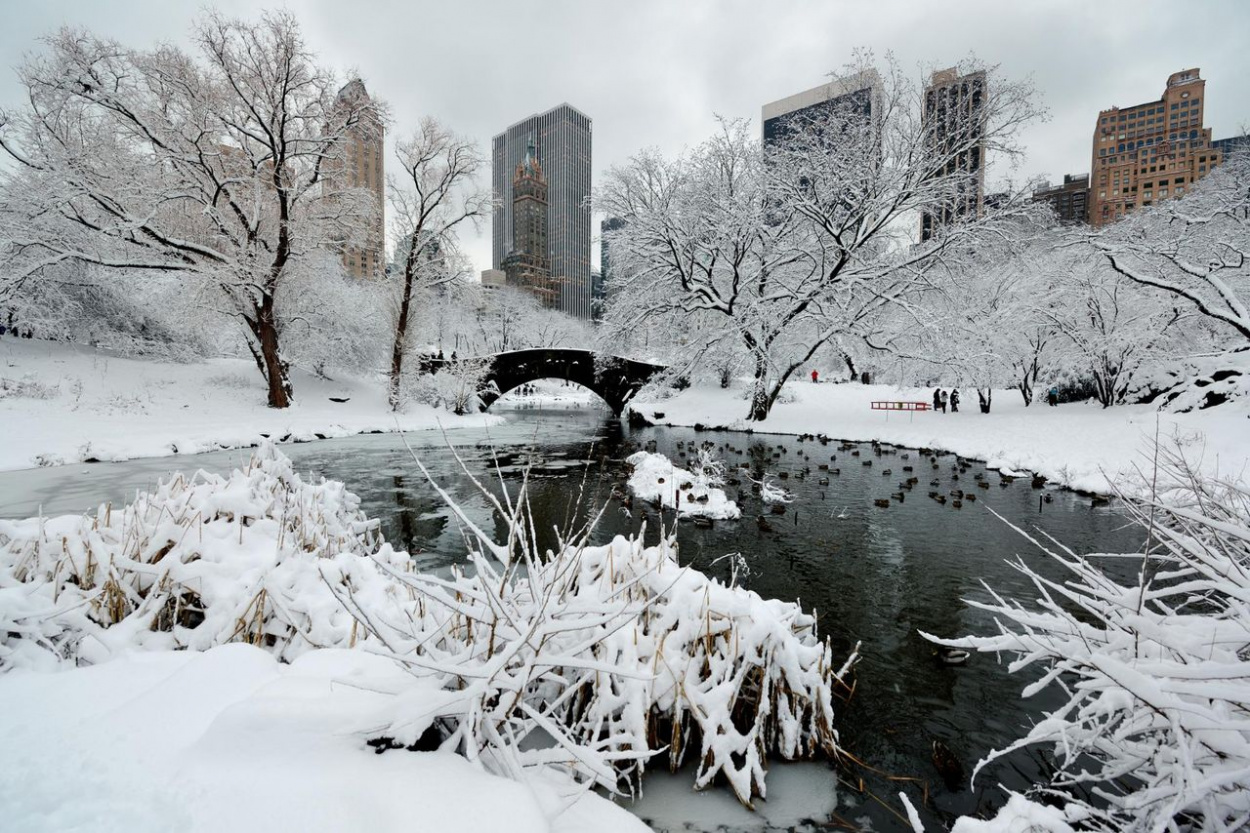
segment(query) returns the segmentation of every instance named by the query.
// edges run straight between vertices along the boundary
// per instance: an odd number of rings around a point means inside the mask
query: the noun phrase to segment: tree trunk
[[[852,358],[848,353],[843,353],[842,357],[849,371],[849,381],[858,381],[859,375]]]
[[[992,400],[992,388],[980,389],[979,387],[977,390],[980,412],[984,414],[989,414],[991,410]]]
[[[765,420],[769,414],[774,397],[770,396],[767,387],[767,364],[766,359],[757,356],[753,382],[751,404],[748,419],[756,422]]]
[[[1018,381],[1017,388],[1021,392],[1026,408],[1030,405],[1033,399],[1033,383],[1027,371]]]
[[[388,388],[388,403],[393,411],[398,411],[401,405],[400,390],[405,354],[406,340],[412,296],[413,285],[415,280],[414,269],[416,241],[416,234],[414,233],[405,266],[404,283],[393,346]]]
[[[292,390],[287,371],[287,365],[281,358],[273,295],[265,293],[255,311],[256,315],[252,328],[259,347],[260,362],[268,387],[268,406],[274,408],[287,408],[291,403]]]

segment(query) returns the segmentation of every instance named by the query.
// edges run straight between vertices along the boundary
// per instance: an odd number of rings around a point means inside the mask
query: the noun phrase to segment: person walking
[[[813,384],[818,383],[818,373],[817,369],[813,368],[811,372],[811,379]]]
[[[947,407],[948,397],[946,391],[941,391],[940,399],[941,401],[941,409],[944,414],[947,412]]]
[[[953,389],[950,395],[950,413],[957,413],[960,400],[958,389]]]
[[[1048,404],[1052,407],[1057,406],[1058,402],[1058,391],[1057,387],[1053,386],[1049,389],[1047,396]]]
[[[935,388],[933,395],[933,409],[935,412],[942,408],[942,397],[943,393],[940,388]]]

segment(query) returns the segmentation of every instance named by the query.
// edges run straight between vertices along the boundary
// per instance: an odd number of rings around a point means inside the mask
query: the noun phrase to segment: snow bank
[[[0,471],[92,461],[113,461],[257,446],[265,440],[300,442],[362,434],[499,424],[501,417],[482,414],[459,416],[416,403],[398,415],[389,410],[385,385],[379,380],[345,378],[332,381],[295,369],[291,371],[297,400],[287,410],[267,408],[265,391],[254,363],[233,358],[186,363],[169,363],[122,357],[80,345],[3,337],[0,346]]]
[[[1084,818],[1084,814],[1076,808],[1062,809],[1033,802],[1021,795],[1013,793],[1004,807],[988,820],[964,817],[957,819],[952,829],[952,833],[1034,833],[1076,833],[1073,823]]]
[[[0,676],[0,828],[27,833],[59,833],[70,830],[164,833],[175,830],[190,833],[300,831],[304,833],[451,831],[459,833],[577,833],[589,829],[611,833],[637,833],[648,829],[628,812],[589,792],[564,811],[555,790],[528,787],[491,775],[451,752],[377,754],[365,745],[364,720],[390,698],[371,688],[403,684],[406,676],[387,660],[358,651],[312,650],[286,665],[252,645],[229,645],[202,652],[158,650],[121,656],[105,664],[51,674],[16,672]]]
[[[634,469],[628,482],[629,491],[642,500],[658,502],[667,508],[674,509],[682,516],[718,519],[738,519],[742,514],[735,502],[729,499],[723,490],[714,487],[717,478],[704,474],[694,474],[687,470],[677,467],[664,455],[640,450],[625,460]]]
[[[1110,493],[1115,483],[1131,478],[1139,468],[1149,468],[1149,449],[1156,434],[1165,439],[1176,438],[1193,453],[1201,452],[1204,472],[1234,477],[1250,473],[1250,397],[1192,413],[1161,413],[1155,405],[1126,405],[1104,409],[1095,403],[1024,406],[1018,391],[995,391],[991,414],[979,414],[974,401],[959,413],[921,412],[912,414],[871,410],[872,401],[932,401],[932,390],[875,385],[792,382],[789,386],[803,391],[800,401],[776,404],[766,422],[750,424],[744,419],[746,408],[733,391],[696,385],[661,402],[632,402],[630,407],[655,421],[675,425],[701,425],[784,434],[822,433],[837,439],[861,442],[875,440],[908,447],[937,449],[986,462],[991,467],[1038,473],[1059,484],[1082,490]]]

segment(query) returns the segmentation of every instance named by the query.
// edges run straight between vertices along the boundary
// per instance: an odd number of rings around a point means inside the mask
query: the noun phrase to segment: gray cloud
[[[1020,174],[1059,176],[1089,170],[1091,138],[1098,109],[1154,99],[1171,72],[1198,65],[1208,81],[1206,116],[1216,138],[1237,134],[1250,120],[1249,4],[1235,0],[1184,3],[1059,0],[1050,2],[855,0],[756,0],[616,0],[381,2],[311,0],[286,4],[301,17],[310,46],[339,71],[358,70],[373,93],[391,103],[395,133],[410,129],[426,113],[488,145],[491,136],[522,117],[567,100],[594,119],[594,177],[646,146],[672,153],[700,141],[715,129],[714,114],[758,119],[761,104],[816,85],[848,62],[857,46],[894,54],[908,71],[952,64],[972,53],[1015,77],[1032,75],[1053,117],[1024,135],[1030,156]],[[134,45],[184,41],[200,6],[155,0],[5,2],[0,55],[9,68],[38,46],[34,39],[63,24],[80,25]],[[22,99],[12,72],[0,75],[0,103],[11,107]],[[479,268],[489,267],[489,228],[467,245]],[[227,0],[216,5],[227,14],[254,14],[256,3]]]

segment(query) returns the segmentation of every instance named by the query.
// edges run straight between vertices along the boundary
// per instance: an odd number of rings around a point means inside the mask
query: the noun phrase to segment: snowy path
[[[986,461],[991,467],[1031,471],[1073,488],[1102,492],[1108,490],[1108,482],[1149,466],[1148,452],[1157,428],[1160,438],[1178,437],[1193,453],[1201,453],[1204,469],[1228,476],[1250,478],[1250,403],[1236,403],[1189,414],[1159,413],[1153,406],[1133,405],[1104,409],[1092,402],[1051,407],[1039,403],[1026,408],[1016,391],[996,391],[990,415],[979,414],[975,390],[962,391],[964,406],[960,413],[889,413],[870,409],[874,400],[932,401],[932,391],[880,385],[798,383],[788,386],[799,401],[776,405],[769,419],[761,424],[746,423],[747,402],[734,390],[695,387],[664,401],[632,403],[631,407],[659,423],[686,426],[698,424],[785,434],[822,433],[836,439],[859,441],[877,440],[899,445],[939,449]]]
[[[327,381],[301,371],[293,371],[296,404],[284,410],[266,408],[263,384],[254,365],[245,360],[219,359],[185,365],[116,357],[84,346],[0,337],[0,376],[10,390],[0,392],[0,471],[96,460],[111,461],[254,446],[264,434],[277,439],[308,440],[368,433],[498,424],[502,418],[488,415],[458,416],[418,404],[399,416],[389,410],[382,381]]]

